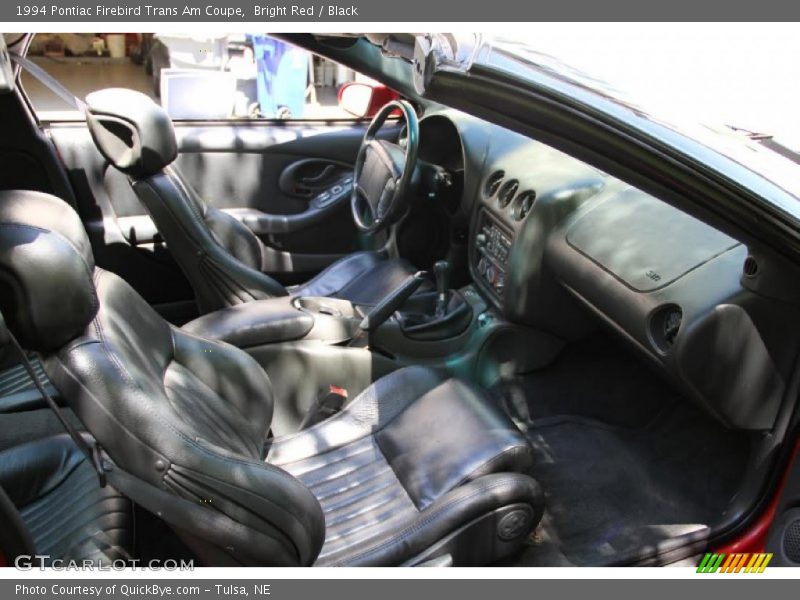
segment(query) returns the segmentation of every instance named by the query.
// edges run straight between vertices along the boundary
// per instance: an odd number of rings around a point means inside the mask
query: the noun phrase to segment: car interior
[[[393,99],[370,118],[347,121],[174,121],[145,94],[116,87],[86,96],[82,121],[39,121],[19,86],[6,85],[0,94],[0,224],[0,493],[1,549],[6,558],[33,553],[74,560],[192,558],[207,566],[610,566],[675,564],[735,535],[769,490],[796,396],[800,296],[768,249],[741,242],[665,201],[525,134],[420,98]],[[15,80],[6,50],[2,50],[7,83]],[[353,53],[375,40],[348,38]]]

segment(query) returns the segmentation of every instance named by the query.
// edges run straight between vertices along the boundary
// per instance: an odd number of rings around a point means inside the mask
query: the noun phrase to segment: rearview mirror
[[[371,118],[387,103],[399,97],[399,93],[379,83],[350,82],[345,84],[339,89],[338,102],[340,108],[357,117],[364,118]]]

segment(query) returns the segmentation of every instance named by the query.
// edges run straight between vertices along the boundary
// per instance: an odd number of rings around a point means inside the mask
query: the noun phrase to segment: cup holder
[[[359,314],[353,305],[350,301],[335,298],[321,297],[300,297],[293,300],[295,308],[314,314],[327,316],[333,318],[359,318]]]

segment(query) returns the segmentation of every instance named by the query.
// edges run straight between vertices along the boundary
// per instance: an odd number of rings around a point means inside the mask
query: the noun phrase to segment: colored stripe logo
[[[732,554],[718,553],[706,553],[697,569],[697,573],[763,573],[773,557],[773,553],[736,553]]]

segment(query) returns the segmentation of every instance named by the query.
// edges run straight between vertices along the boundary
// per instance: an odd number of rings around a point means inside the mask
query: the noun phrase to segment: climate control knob
[[[493,265],[489,265],[486,269],[485,277],[491,285],[494,285],[496,277],[496,270]]]

